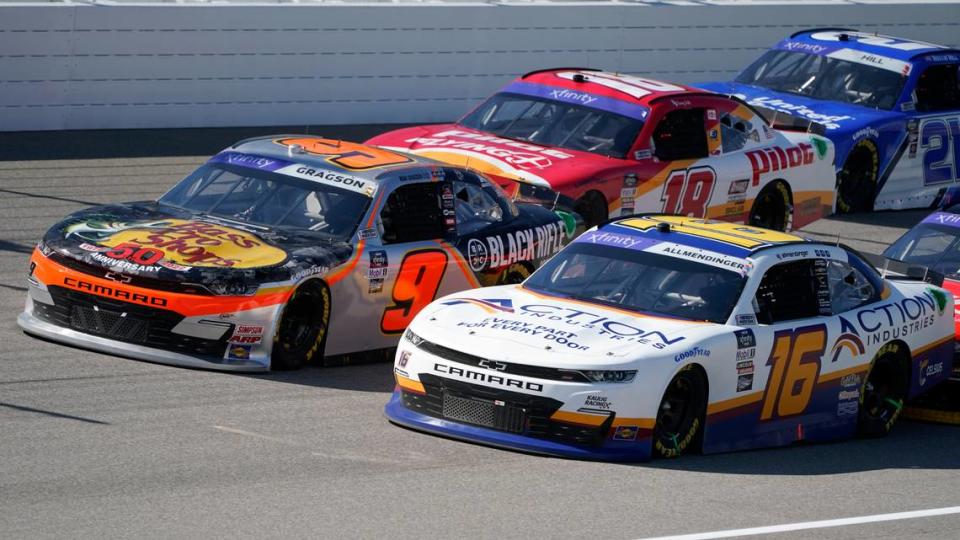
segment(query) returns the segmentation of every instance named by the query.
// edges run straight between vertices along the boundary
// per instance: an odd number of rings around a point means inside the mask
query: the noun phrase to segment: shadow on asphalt
[[[186,156],[211,155],[242,139],[273,134],[310,134],[359,142],[386,131],[407,126],[409,124],[369,124],[365,125],[317,126],[275,126],[253,127],[164,129],[75,130],[67,131],[0,132],[0,161],[82,159]]]
[[[239,376],[262,380],[307,386],[368,392],[377,392],[388,393],[392,392],[395,384],[393,374],[393,363],[392,358],[375,361],[371,360],[361,365],[321,366],[311,365],[296,371],[278,371],[256,374],[235,374]]]
[[[847,223],[865,225],[872,225],[888,227],[895,227],[910,228],[930,213],[932,209],[914,209],[910,210],[888,210],[872,212],[849,214],[835,214],[828,217],[828,220],[839,223]]]
[[[664,460],[638,465],[663,469],[725,474],[788,475],[827,475],[889,469],[936,469],[951,470],[960,469],[960,427],[905,421],[900,421],[888,437],[880,439],[853,439],[828,443],[803,444],[786,447],[721,454],[683,456],[674,460]]]

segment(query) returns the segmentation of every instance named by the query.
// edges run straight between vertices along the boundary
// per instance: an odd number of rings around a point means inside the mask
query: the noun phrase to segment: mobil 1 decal
[[[535,261],[550,257],[563,247],[566,237],[566,229],[562,220],[546,224],[487,236],[477,236],[466,240],[465,244],[461,244],[471,269],[476,272],[500,269],[521,261]]]

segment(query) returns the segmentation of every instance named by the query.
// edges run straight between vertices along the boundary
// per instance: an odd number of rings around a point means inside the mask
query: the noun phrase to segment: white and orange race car
[[[398,386],[385,412],[393,423],[450,437],[532,452],[591,459],[642,460],[702,450],[707,453],[886,434],[895,423],[905,402],[947,380],[953,361],[953,296],[939,286],[917,280],[883,278],[853,250],[784,233],[716,221],[661,215],[623,218],[585,232],[521,284],[466,291],[434,301],[413,320],[398,348],[394,369]]]
[[[293,135],[252,139],[223,150],[157,200],[85,209],[66,218],[48,230],[31,257],[26,308],[17,320],[26,332],[61,342],[140,359],[192,367],[248,371],[295,368],[319,358],[393,347],[413,316],[437,296],[489,284],[520,281],[568,242],[582,222],[572,215],[533,204],[515,204],[497,186],[476,172],[410,155],[352,143]]]

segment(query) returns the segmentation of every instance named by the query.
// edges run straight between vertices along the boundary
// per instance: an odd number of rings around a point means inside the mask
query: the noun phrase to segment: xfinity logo
[[[782,48],[792,51],[797,51],[797,50],[809,52],[816,54],[820,54],[827,51],[828,47],[819,45],[802,42],[791,41],[783,44]]]
[[[550,96],[556,99],[579,102],[583,104],[590,104],[598,99],[589,95],[565,89],[551,90]]]
[[[608,232],[593,231],[595,232],[588,232],[581,236],[577,241],[631,249],[640,249],[648,247],[655,242],[641,237]]]

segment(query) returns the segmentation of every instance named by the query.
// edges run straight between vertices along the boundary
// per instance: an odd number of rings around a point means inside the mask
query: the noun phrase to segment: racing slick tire
[[[847,157],[843,167],[838,173],[837,184],[836,209],[838,213],[849,213],[869,211],[873,209],[879,171],[879,158],[875,142],[868,140],[862,140],[853,147]]]
[[[792,195],[788,186],[781,180],[776,180],[763,187],[752,205],[747,223],[748,225],[780,231],[789,231],[792,227],[793,212]]]
[[[320,280],[311,280],[298,287],[282,310],[274,337],[271,358],[271,368],[275,370],[292,370],[300,368],[309,362],[323,357],[323,350],[329,322],[331,304],[329,288]]]
[[[530,269],[526,264],[520,263],[514,263],[507,268],[498,278],[497,283],[499,285],[519,284],[532,274]]]
[[[700,449],[702,437],[702,427],[706,410],[707,396],[707,379],[701,370],[688,365],[673,378],[665,391],[658,410],[653,432],[653,457],[671,458],[680,456],[684,451]]]
[[[609,212],[607,203],[603,194],[597,191],[589,191],[576,201],[574,208],[575,212],[583,217],[587,229],[605,222],[609,219]]]
[[[909,353],[904,343],[892,342],[883,346],[876,355],[861,389],[857,429],[858,437],[883,437],[890,431],[903,410],[903,404],[908,396],[910,381]]]

